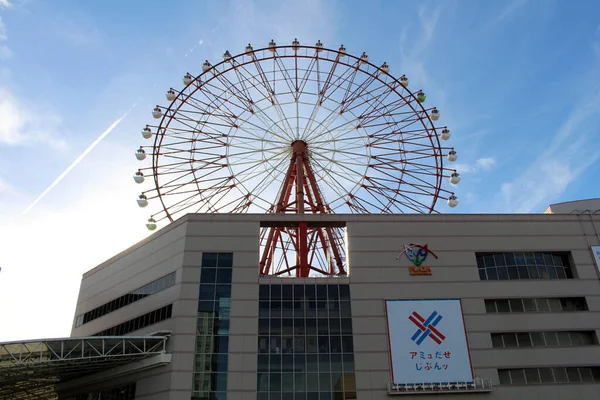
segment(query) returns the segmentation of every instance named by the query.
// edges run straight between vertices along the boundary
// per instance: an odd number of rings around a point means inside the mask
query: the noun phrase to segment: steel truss
[[[55,388],[58,383],[67,381],[97,372],[106,370],[138,360],[165,353],[168,337],[104,337],[53,339],[36,341],[14,342],[0,343],[0,399],[56,399],[56,394]]]

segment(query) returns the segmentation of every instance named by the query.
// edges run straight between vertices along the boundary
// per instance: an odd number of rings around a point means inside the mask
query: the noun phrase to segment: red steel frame
[[[328,227],[310,228],[317,240],[310,240],[308,222],[301,221],[296,228],[282,227],[270,227],[259,265],[261,274],[269,275],[273,262],[273,251],[276,247],[282,235],[290,235],[296,252],[295,264],[277,273],[282,274],[294,272],[296,277],[308,277],[311,270],[328,275],[334,274],[333,262],[337,266],[337,270],[340,275],[346,274],[343,264],[342,254],[332,228]],[[279,198],[274,213],[316,214],[321,213],[327,213],[327,207],[320,193],[316,179],[309,162],[309,155],[306,142],[297,140],[292,143],[292,155],[286,175],[282,185]],[[309,253],[315,249],[318,240],[326,258],[328,258],[328,251],[331,251],[333,259],[329,264],[329,270],[325,271],[312,265],[309,258]],[[294,196],[291,194],[295,190]]]

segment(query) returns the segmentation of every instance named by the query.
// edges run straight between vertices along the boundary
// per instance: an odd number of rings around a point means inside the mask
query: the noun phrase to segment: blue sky
[[[134,203],[139,190],[130,176],[139,167],[132,152],[141,144],[140,128],[150,122],[153,105],[164,103],[164,92],[170,87],[180,87],[184,72],[200,73],[203,60],[218,60],[227,48],[235,55],[249,42],[258,47],[273,38],[282,45],[296,38],[309,45],[321,39],[326,47],[337,48],[342,42],[353,55],[366,51],[375,64],[387,61],[394,75],[406,74],[411,80],[411,89],[422,88],[428,95],[428,103],[441,109],[443,122],[453,130],[452,143],[459,153],[458,170],[464,176],[457,191],[462,203],[453,212],[478,213],[541,212],[550,203],[598,196],[600,141],[600,3],[593,1],[564,2],[551,0],[461,1],[239,1],[70,1],[0,0],[0,267],[0,317],[3,321],[0,340],[69,334],[81,274],[148,235],[143,225],[148,213]],[[127,115],[70,173],[24,216],[23,211],[112,123]],[[451,212],[443,203],[439,210]],[[40,295],[33,302],[31,292]]]

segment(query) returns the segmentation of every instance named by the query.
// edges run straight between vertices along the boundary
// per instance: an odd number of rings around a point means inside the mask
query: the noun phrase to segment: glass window
[[[516,334],[512,333],[506,333],[502,335],[504,343],[504,347],[508,348],[517,347],[517,341]]]
[[[516,266],[510,266],[509,268],[508,266],[508,271],[509,279],[514,280],[519,279],[519,277],[518,270]]]
[[[523,304],[521,299],[511,299],[510,301],[509,299],[511,311],[514,313],[515,312],[524,312]]]
[[[342,284],[344,285],[339,285],[339,288],[340,300],[351,300],[350,295],[350,289],[348,284]]]
[[[502,370],[498,370],[498,372],[500,384],[511,384],[510,375],[509,371],[505,369],[500,369]]]
[[[568,380],[569,382],[574,383],[579,383],[583,380],[582,379],[579,373],[578,368],[572,367],[567,367],[566,369]]]
[[[496,313],[496,304],[494,300],[485,300],[485,305],[487,314],[488,313]]]
[[[580,367],[579,370],[579,372],[581,376],[583,382],[586,383],[592,382],[594,381],[594,377],[593,377],[591,368],[585,367]]]
[[[502,334],[494,333],[491,334],[492,343],[494,348],[503,348],[504,346],[502,338]]]
[[[352,334],[352,319],[348,318],[342,318],[341,321],[341,333],[344,334]]]
[[[547,346],[558,346],[558,339],[556,333],[557,332],[544,332],[545,341]]]
[[[507,268],[502,266],[503,267],[497,267],[497,272],[499,281],[500,280],[508,280],[509,278],[509,276]]]
[[[286,300],[291,301],[293,298],[293,286],[290,284],[286,284],[282,285],[282,300]]]
[[[541,383],[541,378],[540,380],[539,372],[537,368],[527,368],[526,370],[525,368],[525,373],[527,384],[536,384]]]
[[[510,308],[509,301],[507,300],[497,300],[496,303],[497,309],[499,313],[506,313],[510,312]]]
[[[562,306],[559,298],[550,298],[548,299],[550,311],[555,312],[561,312],[562,310]]]
[[[281,286],[279,285],[272,284],[270,287],[271,291],[270,292],[271,300],[281,300],[282,290]]]
[[[542,383],[553,383],[554,381],[554,377],[551,368],[539,368],[539,371]]]
[[[570,337],[569,332],[557,332],[558,342],[559,346],[571,346]]]
[[[512,384],[524,384],[526,383],[524,370],[522,369],[514,369],[510,370],[510,375]]]
[[[533,346],[536,347],[545,347],[546,345],[544,338],[544,334],[541,332],[531,332],[530,334],[532,341]]]
[[[259,300],[269,300],[270,293],[270,289],[269,285],[259,285]]]
[[[486,268],[486,272],[487,274],[488,280],[498,280],[497,269],[494,267],[490,267],[492,268]]]
[[[537,298],[536,301],[538,311],[540,311],[544,312],[549,311],[549,308],[548,299],[544,298]]]
[[[556,368],[552,368],[555,380],[555,382],[560,383],[564,383],[569,381],[568,378],[566,371],[566,368],[562,367],[554,367]]]
[[[227,268],[231,269],[232,268],[233,260],[233,253],[218,253],[218,267],[221,268]]]
[[[315,285],[306,285],[304,289],[305,289],[305,298],[308,300],[316,300],[316,290]]]
[[[527,312],[533,312],[537,311],[535,300],[536,299],[523,299],[524,309]]]
[[[203,253],[202,258],[202,262],[201,264],[202,268],[216,268],[217,264],[217,253]]]
[[[523,332],[525,333],[517,333],[518,346],[521,347],[531,347],[532,345],[531,337],[530,337],[529,333]]]
[[[216,277],[216,281],[217,283],[226,284],[231,284],[232,280],[232,270],[230,269],[218,269],[217,272]],[[202,279],[201,282],[205,282]]]
[[[582,332],[581,338],[582,340],[582,345],[592,345],[597,343],[596,337],[596,333],[594,332]]]

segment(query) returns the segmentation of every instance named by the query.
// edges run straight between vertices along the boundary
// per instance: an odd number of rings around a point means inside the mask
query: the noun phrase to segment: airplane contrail
[[[128,115],[131,110],[137,104],[134,104],[125,114],[113,122],[95,141],[78,156],[76,160],[63,171],[27,208],[23,211],[22,215],[25,215],[29,211],[52,189],[84,158],[94,147],[116,128],[119,123]]]

